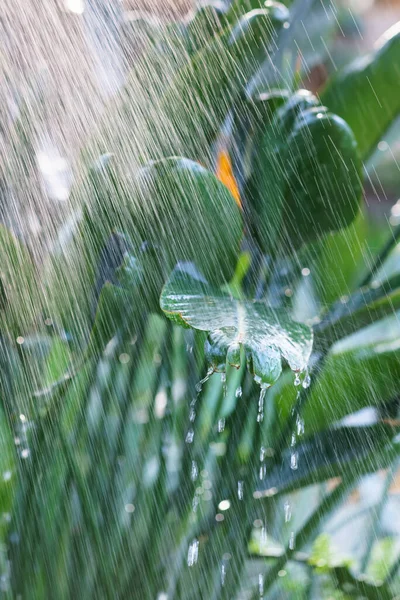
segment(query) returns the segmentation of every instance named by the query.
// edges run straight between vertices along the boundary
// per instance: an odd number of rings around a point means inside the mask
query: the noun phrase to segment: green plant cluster
[[[382,580],[371,576],[375,522],[361,566],[331,559],[327,542],[312,546],[327,519],[343,503],[362,475],[388,468],[393,476],[399,459],[398,384],[400,369],[398,337],[390,320],[400,305],[399,273],[382,280],[379,269],[397,242],[399,231],[387,231],[389,241],[379,252],[370,253],[363,197],[363,164],[400,110],[396,59],[400,46],[396,31],[367,60],[352,64],[331,79],[318,97],[283,81],[278,90],[268,79],[252,93],[250,83],[294,41],[290,34],[303,3],[297,1],[289,8],[276,2],[254,3],[235,0],[229,7],[207,4],[167,36],[185,47],[186,57],[162,94],[163,121],[149,124],[154,159],[128,175],[118,162],[118,154],[111,146],[77,183],[73,195],[82,202],[82,216],[67,247],[49,259],[45,294],[39,283],[38,269],[21,243],[1,225],[0,334],[2,482],[0,486],[2,568],[5,598],[64,598],[213,599],[294,597],[291,585],[280,586],[287,563],[301,565],[309,579],[322,576],[345,598],[393,598],[400,559],[393,555]],[[296,529],[294,546],[282,510],[283,500],[290,494],[338,477],[338,481]],[[240,201],[215,174],[221,144],[230,165]],[[376,407],[376,423],[351,427],[340,420],[364,407]],[[255,532],[264,527],[282,545],[274,555],[254,541]],[[161,32],[154,32],[150,53],[159,52]],[[388,485],[383,494],[378,518],[387,499]]]

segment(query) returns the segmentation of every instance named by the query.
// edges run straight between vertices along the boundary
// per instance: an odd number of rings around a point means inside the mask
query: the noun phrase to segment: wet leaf
[[[139,172],[135,182],[134,214],[132,216],[137,225],[140,238],[159,248],[160,255],[165,257],[168,274],[174,267],[178,261],[193,261],[209,280],[219,285],[227,281],[233,276],[239,253],[239,247],[242,234],[242,225],[241,212],[229,190],[210,172],[197,163],[183,158],[173,157],[151,163]]]
[[[400,65],[400,36],[399,23],[391,28],[379,39],[373,52],[365,57],[356,60],[340,72],[330,81],[321,95],[321,101],[333,112],[339,115],[349,124],[356,138],[361,156],[365,160],[372,152],[390,125],[400,112],[399,63]]]
[[[279,245],[287,253],[314,239],[319,238],[329,232],[343,229],[352,223],[359,211],[361,195],[361,163],[353,134],[345,122],[322,107],[314,96],[302,89],[291,97],[276,113],[272,121],[264,130],[245,193],[244,203],[248,208],[250,226],[261,248],[268,253],[279,251]]]
[[[272,384],[279,378],[284,360],[292,370],[301,371],[306,368],[312,349],[313,336],[309,327],[291,320],[286,310],[276,310],[269,307],[264,303],[237,300],[208,285],[202,277],[184,265],[175,270],[163,290],[160,301],[160,305],[166,316],[182,326],[209,332],[209,338],[215,354],[223,355],[217,362],[231,361],[237,367],[240,346],[244,346],[251,370],[261,383]]]
[[[330,305],[339,298],[350,293],[359,278],[359,271],[363,261],[364,252],[367,245],[367,223],[364,211],[360,210],[358,215],[350,226],[343,230],[331,233],[319,240],[307,245],[301,258],[301,262],[310,268],[314,289],[322,305]]]
[[[400,453],[400,443],[393,441],[400,429],[380,423],[372,426],[331,428],[298,442],[295,449],[288,448],[276,460],[276,465],[267,474],[264,481],[258,488],[265,496],[277,493],[285,493],[337,477],[341,477],[344,472],[348,474],[353,472],[360,476],[386,467],[392,458]],[[291,456],[293,452],[297,453],[298,463],[302,467],[294,471],[291,467]]]
[[[368,338],[368,329],[365,342],[355,342],[353,347],[346,349],[338,345],[328,357],[323,370],[316,383],[307,402],[302,414],[307,432],[315,432],[329,427],[335,422],[366,407],[378,407],[398,397],[398,382],[400,375],[400,354],[398,340],[394,339],[390,341],[372,343]],[[293,389],[293,383],[289,377],[285,384],[280,387],[276,394],[274,401],[279,404],[279,417],[280,423],[284,424],[288,418],[295,400],[295,393]]]

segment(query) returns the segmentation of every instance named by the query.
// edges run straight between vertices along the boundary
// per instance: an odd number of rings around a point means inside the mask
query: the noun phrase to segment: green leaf
[[[173,157],[150,163],[140,171],[135,179],[134,196],[130,201],[134,206],[132,210],[132,218],[137,226],[140,239],[160,248],[160,254],[165,260],[168,274],[179,261],[193,261],[210,281],[219,285],[230,280],[234,273],[238,257],[242,230],[241,212],[229,190],[210,172],[197,163],[180,157]]]
[[[264,252],[274,253],[281,244],[287,252],[329,232],[343,229],[352,223],[359,211],[361,192],[361,165],[354,137],[347,124],[340,118],[328,112],[311,93],[301,90],[292,96],[276,113],[270,125],[266,127],[263,133],[245,194],[245,204],[248,208],[251,229]]]
[[[330,305],[339,298],[349,294],[359,277],[359,269],[363,262],[363,254],[366,248],[367,223],[364,211],[360,210],[358,215],[350,226],[343,230],[331,233],[305,247],[301,262],[310,268],[314,289],[322,305]]]
[[[365,327],[393,314],[400,309],[400,276],[397,275],[381,283],[377,281],[371,286],[361,288],[349,297],[343,298],[333,306],[323,321],[313,328],[316,335],[316,345],[328,347],[334,342],[352,334]]]
[[[345,349],[338,344],[327,358],[323,370],[314,386],[302,414],[305,422],[307,432],[311,433],[328,428],[334,423],[348,415],[370,406],[377,407],[397,397],[398,393],[398,382],[400,375],[400,353],[398,340],[394,339],[389,341],[372,344],[368,340],[363,343],[355,341],[353,348]],[[278,389],[274,401],[279,404],[279,418],[282,425],[286,422],[294,404],[296,395],[293,386],[293,382],[289,379]],[[276,390],[271,390],[272,395]],[[368,338],[368,329],[366,334]]]
[[[395,435],[400,431],[400,427],[396,428],[382,423],[370,426],[360,427],[345,427],[328,429],[297,444],[295,450],[291,448],[286,449],[276,461],[276,465],[269,472],[258,489],[263,495],[267,496],[289,492],[306,486],[313,485],[331,478],[342,476],[343,472],[361,475],[386,468],[393,457],[400,454],[400,443],[394,441]],[[291,455],[294,450],[297,454],[298,462],[301,468],[295,470],[291,469]]]
[[[306,368],[311,354],[313,338],[310,328],[302,324],[292,321],[285,310],[273,309],[261,302],[240,301],[224,294],[220,291],[209,286],[205,280],[187,266],[181,266],[175,270],[162,291],[160,305],[166,316],[183,327],[190,327],[209,333],[212,351],[217,357],[217,367],[226,362],[238,367],[240,363],[240,347],[244,346],[251,370],[261,383],[271,385],[276,381],[281,373],[283,360],[295,371],[301,371]]]
[[[369,55],[357,60],[340,72],[330,81],[321,95],[321,101],[333,112],[341,116],[351,128],[356,138],[361,156],[365,160],[373,151],[387,129],[400,112],[399,64],[400,60],[400,29],[398,23],[385,33],[378,41],[375,50]]]

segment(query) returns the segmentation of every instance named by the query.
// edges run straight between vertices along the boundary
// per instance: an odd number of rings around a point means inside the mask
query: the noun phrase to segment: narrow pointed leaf
[[[301,442],[297,445],[295,450],[298,454],[298,462],[301,468],[292,470],[290,457],[293,449],[289,448],[284,451],[278,463],[268,474],[258,489],[266,496],[278,493],[284,493],[336,477],[340,477],[345,473],[366,474],[382,468],[386,468],[390,460],[400,452],[400,442],[395,443],[394,439],[396,434],[400,431],[400,427],[395,428],[387,424],[380,423],[375,425],[362,427],[348,427],[334,428],[324,431]]]

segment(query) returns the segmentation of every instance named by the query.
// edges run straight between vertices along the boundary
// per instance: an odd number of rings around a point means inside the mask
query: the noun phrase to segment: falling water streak
[[[242,481],[238,481],[238,498],[239,500],[243,500],[244,492],[244,482]]]
[[[262,423],[264,418],[264,404],[266,393],[267,390],[269,386],[266,384],[261,384],[261,386],[258,404],[258,410],[257,421],[258,423]]]
[[[296,448],[299,437],[300,438],[304,435],[305,427],[304,419],[299,413],[296,415],[293,410],[292,414],[296,416],[295,426],[295,431],[292,432],[291,444],[290,467],[293,471],[297,470],[299,466],[299,454]],[[311,377],[308,368],[302,373],[296,373],[294,383],[295,387],[301,385],[303,389],[309,388],[311,381]],[[286,523],[290,521],[292,516],[292,509],[289,501],[287,500],[284,505],[284,509],[285,521]],[[295,550],[295,532],[291,531],[289,539],[289,550]],[[295,407],[298,403],[301,391],[297,391],[294,405]]]
[[[285,519],[285,523],[289,522],[291,520],[292,512],[291,505],[289,501],[290,500],[286,500],[284,504],[284,511]]]
[[[290,535],[289,544],[289,548],[290,550],[294,550],[295,548],[295,534],[293,530]]]
[[[191,473],[191,479],[192,481],[196,481],[198,477],[199,473],[199,471],[197,463],[194,459],[192,462]]]
[[[18,452],[21,458],[24,460],[28,459],[30,455],[30,450],[28,444],[27,431],[30,425],[26,418],[24,414],[20,414],[19,419],[19,424],[17,428],[18,436],[15,437],[14,440],[15,445],[18,447]]]
[[[197,563],[198,559],[199,545],[199,541],[195,538],[191,543],[189,546],[187,559],[187,563],[189,567],[192,567]]]
[[[225,418],[220,418],[218,421],[218,427],[217,425],[218,433],[222,433],[224,431],[225,427]]]
[[[258,581],[259,593],[260,600],[263,600],[264,596],[264,578],[263,574],[260,573],[258,577]]]
[[[210,367],[207,372],[204,378],[197,383],[195,387],[197,393],[198,393],[199,395],[202,390],[203,386],[210,378],[214,371],[212,367]]]
[[[192,444],[194,439],[194,432],[193,428],[190,428],[187,432],[186,436],[185,441],[187,444]]]
[[[226,575],[226,564],[224,560],[221,565],[221,585],[223,586],[225,585]]]
[[[260,540],[260,545],[261,547],[266,545],[267,543],[267,529],[264,523],[261,529]]]
[[[193,424],[196,418],[196,410],[195,410],[198,398],[202,390],[203,386],[210,378],[213,373],[213,369],[209,368],[204,378],[199,381],[195,386],[196,393],[196,397],[193,398],[190,404],[189,415],[189,421],[191,425],[188,430],[185,437],[185,442],[188,444],[192,444],[194,440],[194,433]]]
[[[265,460],[266,456],[266,448],[263,446],[261,446],[260,451],[260,461],[259,478],[261,481],[265,478],[266,470]]]

